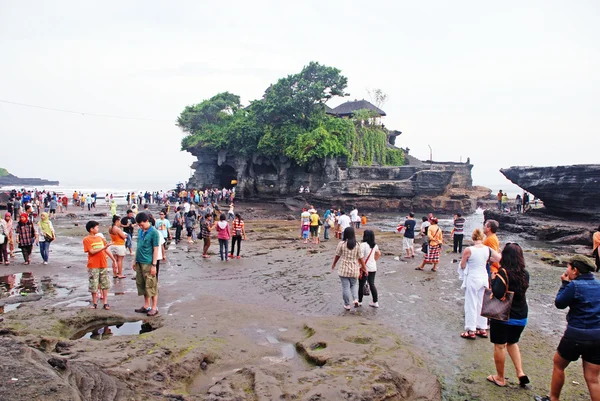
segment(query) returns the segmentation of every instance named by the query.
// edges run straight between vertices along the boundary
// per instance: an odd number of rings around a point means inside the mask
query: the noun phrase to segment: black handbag
[[[510,312],[515,292],[509,291],[508,278],[508,274],[505,269],[502,269],[506,275],[507,279],[506,282],[500,274],[495,275],[505,284],[505,292],[503,297],[499,299],[495,297],[492,290],[488,288],[485,289],[481,312],[481,316],[500,321],[508,321],[510,318]]]

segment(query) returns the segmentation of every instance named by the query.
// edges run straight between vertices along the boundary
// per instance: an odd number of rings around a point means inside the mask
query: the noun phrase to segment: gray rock
[[[577,165],[546,167],[513,167],[499,170],[511,181],[543,201],[546,208],[551,212],[557,214],[571,214],[575,213],[592,216],[600,216],[600,204],[597,200],[600,196],[600,164]]]

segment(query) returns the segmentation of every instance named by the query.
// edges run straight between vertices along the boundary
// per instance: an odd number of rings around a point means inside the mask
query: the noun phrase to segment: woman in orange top
[[[427,236],[429,241],[428,251],[423,261],[420,266],[415,269],[418,270],[424,270],[425,264],[433,264],[432,271],[436,272],[440,260],[441,246],[443,242],[443,234],[441,230],[438,225],[438,219],[433,216],[430,220],[431,224],[428,228],[427,232]]]
[[[593,255],[595,259],[596,268],[596,272],[600,271],[600,254],[599,256],[600,250],[600,226],[599,226],[597,231],[593,234]]]
[[[123,260],[126,254],[125,241],[128,235],[122,230],[121,217],[116,215],[112,219],[112,225],[109,231],[112,243],[111,246],[111,251],[117,260],[117,264],[113,266],[113,278],[117,278],[121,279],[126,277],[123,273]]]

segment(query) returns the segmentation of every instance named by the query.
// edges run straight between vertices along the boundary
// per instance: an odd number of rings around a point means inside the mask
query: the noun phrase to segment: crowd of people
[[[216,232],[221,262],[240,257],[242,241],[247,239],[242,216],[234,210],[234,190],[206,189],[165,192],[128,193],[128,208],[125,216],[117,216],[114,198],[107,194],[113,217],[108,231],[111,241],[106,241],[98,222],[91,220],[85,225],[89,235],[83,239],[83,248],[88,256],[88,271],[91,308],[97,309],[101,300],[103,309],[109,310],[108,293],[111,283],[107,260],[111,259],[113,279],[125,279],[123,263],[127,254],[131,255],[138,295],[143,297],[144,303],[136,312],[155,317],[158,313],[158,279],[161,261],[166,260],[169,241],[180,242],[185,228],[188,243],[203,240],[202,256],[207,259],[212,237]],[[496,371],[486,379],[499,387],[506,386],[505,364],[507,352],[512,361],[519,384],[524,387],[531,381],[523,370],[519,340],[528,323],[527,291],[530,284],[523,251],[517,243],[506,243],[502,249],[497,234],[500,223],[489,219],[471,233],[471,245],[463,247],[465,219],[459,212],[453,217],[452,252],[461,254],[458,270],[465,291],[464,312],[464,329],[459,336],[465,339],[489,338],[494,345],[493,354]],[[565,370],[570,363],[582,357],[584,374],[592,400],[600,401],[600,358],[600,283],[592,273],[598,270],[598,251],[600,247],[600,226],[593,236],[595,261],[583,256],[573,256],[561,278],[562,284],[554,302],[557,308],[569,308],[567,328],[556,352],[549,396],[536,399],[558,401],[565,378]],[[300,215],[300,236],[304,243],[318,244],[331,238],[330,233],[338,240],[331,270],[338,269],[344,310],[361,307],[365,296],[373,297],[368,306],[380,308],[376,280],[377,262],[382,256],[373,230],[365,228],[360,243],[356,231],[367,224],[366,215],[359,215],[357,207],[351,207],[349,213],[333,206],[320,215],[314,206],[303,209]],[[51,193],[22,192],[13,194],[18,204],[11,198],[12,208],[0,222],[0,263],[9,264],[16,243],[22,251],[25,264],[29,264],[34,243],[39,246],[43,263],[47,265],[50,243],[57,237],[51,220],[63,198]],[[445,236],[438,220],[432,213],[422,217],[420,227],[411,211],[396,228],[403,234],[401,254],[407,259],[415,260],[415,237],[421,236],[423,260],[414,268],[423,271],[428,264],[433,272],[438,271]],[[486,291],[502,301],[510,290],[513,296],[508,320],[488,319],[481,314]],[[89,205],[90,210],[96,207],[96,195],[77,194],[72,196],[74,206]],[[149,207],[151,203],[157,203],[159,211],[155,218]],[[227,205],[227,212],[218,206],[223,200]],[[134,233],[137,233],[137,245],[133,254]]]

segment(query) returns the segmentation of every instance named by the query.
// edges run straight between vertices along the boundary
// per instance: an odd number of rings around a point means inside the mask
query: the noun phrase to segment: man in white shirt
[[[350,213],[350,219],[352,223],[352,224],[355,228],[359,228],[360,226],[360,219],[357,208],[355,207],[354,206],[352,210]]]
[[[345,229],[351,225],[351,221],[350,216],[346,215],[344,211],[340,211],[340,215],[338,219],[338,224],[340,228],[342,233],[342,238],[340,239],[344,240],[344,238],[343,234]]]
[[[186,215],[190,210],[190,204],[187,200],[187,197],[183,204],[184,212]]]

